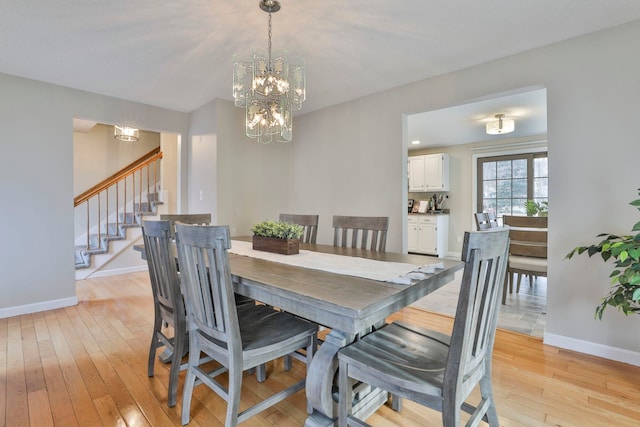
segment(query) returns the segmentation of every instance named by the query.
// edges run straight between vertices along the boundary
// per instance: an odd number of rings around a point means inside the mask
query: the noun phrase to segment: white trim
[[[0,318],[5,318],[22,315],[34,313],[77,305],[79,300],[75,296],[67,298],[47,301],[0,309]]]
[[[636,352],[621,348],[613,347],[605,345],[554,334],[548,333],[544,333],[544,344],[591,355],[630,364],[636,366],[640,366],[640,352]]]
[[[148,267],[145,263],[145,265],[135,266],[131,267],[114,269],[104,270],[100,270],[95,272],[90,276],[91,278],[106,277],[131,273],[137,272],[148,271]]]

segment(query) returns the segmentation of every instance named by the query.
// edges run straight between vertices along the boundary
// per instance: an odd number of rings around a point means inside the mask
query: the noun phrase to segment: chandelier
[[[114,139],[119,140],[125,142],[135,142],[139,141],[139,129],[126,126],[114,126]]]
[[[272,23],[271,14],[280,10],[280,3],[275,0],[261,0],[259,4],[260,8],[269,14],[268,23],[268,51],[267,56],[254,52],[247,58],[234,55],[233,80],[233,93],[235,106],[246,108],[246,136],[253,138],[258,138],[258,143],[268,143],[272,142],[273,135],[277,135],[277,140],[283,142],[292,141],[292,112],[300,109],[306,97],[306,85],[303,58],[286,57],[284,53],[272,58]]]

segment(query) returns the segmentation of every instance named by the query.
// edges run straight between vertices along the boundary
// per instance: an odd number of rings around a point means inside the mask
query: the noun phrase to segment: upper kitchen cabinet
[[[422,192],[449,191],[449,158],[448,154],[442,153],[409,157],[409,192]]]

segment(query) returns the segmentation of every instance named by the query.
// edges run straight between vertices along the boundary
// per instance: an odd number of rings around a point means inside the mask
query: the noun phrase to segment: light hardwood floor
[[[147,273],[135,273],[118,276],[80,281],[77,285],[78,306],[0,320],[0,426],[180,426],[181,400],[173,409],[167,406],[168,365],[156,362],[156,376],[147,378],[147,356],[153,317],[151,292]],[[546,346],[538,339],[499,330],[494,353],[494,385],[501,426],[640,426],[640,368]],[[268,380],[260,385],[253,376],[244,375],[241,407],[304,375],[304,366],[295,360],[293,372],[284,372],[281,360],[267,367]],[[246,426],[302,426],[306,416],[304,391],[246,422]],[[372,424],[382,426],[414,426],[439,425],[440,415],[407,401],[399,414],[384,406],[369,419]],[[206,387],[196,387],[190,426],[217,426],[223,424],[225,403]],[[451,318],[414,309],[405,309],[392,317],[443,331],[451,329]]]

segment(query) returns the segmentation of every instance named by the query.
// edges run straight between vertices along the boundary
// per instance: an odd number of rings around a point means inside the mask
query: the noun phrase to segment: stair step
[[[158,193],[151,193],[147,195],[147,202],[139,203],[134,203],[134,212],[118,213],[119,220],[118,224],[112,223],[106,224],[105,233],[101,234],[99,242],[97,233],[89,236],[89,249],[87,250],[86,245],[80,245],[75,247],[75,269],[89,268],[91,265],[91,255],[98,254],[104,254],[109,252],[109,242],[113,240],[126,240],[127,236],[126,229],[133,227],[140,227],[142,222],[142,217],[149,215],[156,215],[156,206],[164,204],[158,200]]]

